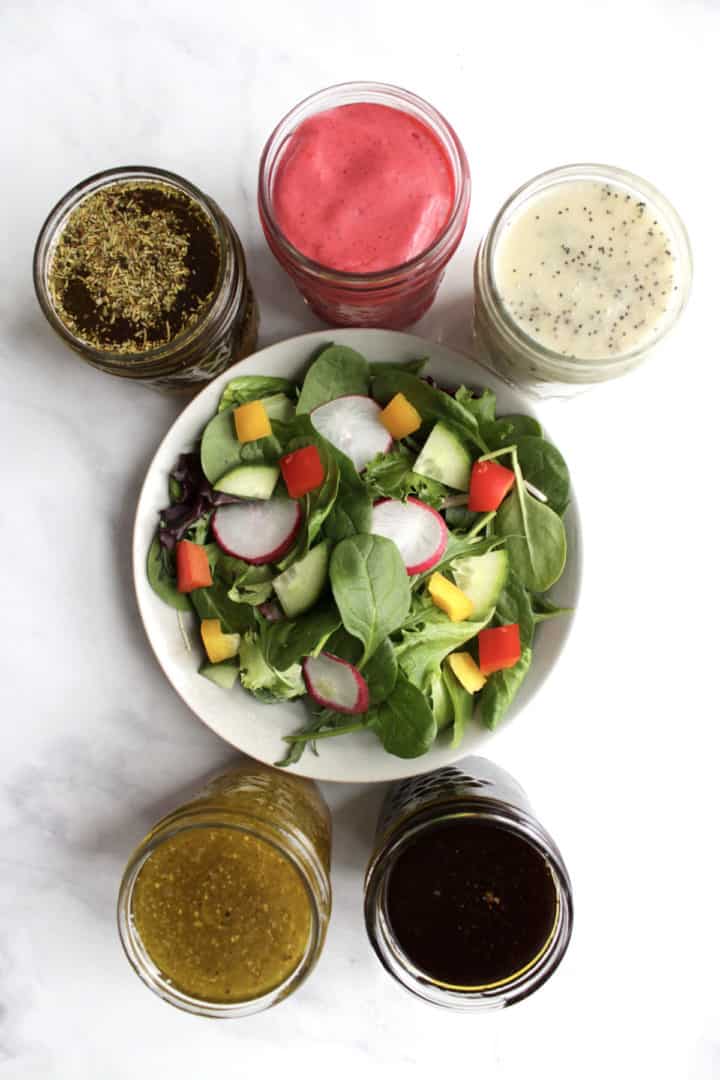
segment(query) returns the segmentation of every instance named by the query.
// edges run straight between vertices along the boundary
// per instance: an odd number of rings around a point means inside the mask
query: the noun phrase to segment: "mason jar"
[[[120,885],[117,913],[120,938],[129,962],[145,984],[164,1000],[186,1011],[208,1017],[237,1018],[274,1006],[296,990],[310,974],[322,951],[331,910],[330,861],[331,823],[328,809],[315,783],[247,760],[213,779],[198,795],[162,819],[132,853]]]
[[[257,343],[258,311],[247,273],[243,249],[235,229],[218,205],[190,182],[173,173],[153,167],[127,166],[101,172],[76,185],[54,207],[41,229],[34,255],[34,285],[41,309],[57,336],[87,363],[108,374],[133,379],[153,388],[191,393],[235,362],[253,353]],[[88,237],[95,242],[85,252],[82,246]]]
[[[470,198],[470,171],[466,155],[458,136],[444,117],[431,105],[411,92],[394,86],[372,82],[350,82],[323,89],[300,102],[279,123],[270,136],[262,152],[259,169],[258,200],[260,219],[269,247],[316,315],[329,324],[402,329],[417,321],[433,302],[447,263],[459,244],[466,225]],[[426,126],[442,147],[452,172],[454,191],[452,206],[446,223],[427,248],[402,264],[366,273],[345,272],[320,263],[305,255],[287,239],[278,225],[274,205],[274,191],[279,165],[295,130],[311,116],[337,107],[359,103],[381,105],[406,113]]]
[[[692,258],[686,229],[674,208],[654,186],[632,173],[606,165],[579,164],[548,170],[519,187],[502,206],[479,245],[474,267],[474,329],[478,360],[505,380],[539,397],[570,396],[591,384],[619,377],[638,366],[666,338],[687,303],[692,277]]]
[[[458,1010],[479,1010],[510,1006],[537,990],[557,968],[569,944],[573,917],[572,894],[567,870],[555,842],[537,820],[522,788],[509,774],[484,758],[469,758],[456,765],[398,782],[389,789],[380,813],[374,848],[365,877],[365,922],[370,941],[382,965],[406,989],[429,1003]]]

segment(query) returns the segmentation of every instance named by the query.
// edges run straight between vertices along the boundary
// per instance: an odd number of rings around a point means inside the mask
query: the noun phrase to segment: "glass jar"
[[[457,767],[447,767],[397,783],[388,792],[379,816],[375,846],[365,878],[365,923],[371,943],[384,968],[408,990],[429,1003],[459,1010],[479,1010],[508,1006],[531,994],[555,971],[568,946],[572,925],[572,895],[567,871],[555,843],[535,818],[524,791],[511,776],[485,758],[468,758]],[[506,846],[509,853],[499,857],[513,859],[509,881],[523,880],[516,861],[521,855],[534,876],[519,904],[499,884],[479,885],[480,877],[470,881],[475,869],[462,860],[458,877],[466,891],[461,902],[455,905],[452,862],[447,853],[455,849],[448,830],[472,828],[471,847],[484,852]],[[486,980],[458,979],[431,973],[428,965],[410,954],[418,940],[428,956],[428,942],[439,950],[440,964],[446,964],[452,944],[439,936],[444,923],[440,914],[445,892],[454,906],[445,910],[446,924],[465,932],[464,919],[471,933],[461,941],[468,957],[478,947],[503,968]],[[500,941],[490,942],[491,920],[484,936],[472,921],[472,904],[479,901],[484,910],[498,911],[501,920],[518,920],[511,930],[532,925],[532,935],[524,944],[528,955],[504,958]],[[407,881],[415,922],[401,930],[402,898],[394,899],[394,878],[417,851],[422,880]],[[421,847],[434,837],[439,844],[436,853],[437,877],[428,888],[429,849]],[[547,880],[547,901],[542,910],[538,872]]]
[[[470,172],[465,152],[454,130],[439,112],[422,99],[407,91],[390,85],[371,82],[353,82],[333,86],[318,92],[302,101],[281,120],[267,141],[260,160],[258,196],[260,218],[269,247],[316,315],[330,324],[401,329],[417,321],[432,304],[448,261],[456,249],[465,230],[470,198]],[[451,165],[455,188],[453,205],[447,223],[428,248],[402,265],[368,273],[349,273],[330,268],[307,257],[291,244],[279,228],[273,210],[273,191],[279,162],[293,132],[308,117],[332,108],[355,103],[368,103],[387,106],[409,114],[429,127],[442,146]]]
[[[639,365],[675,325],[688,299],[692,275],[692,260],[687,233],[676,211],[658,190],[646,181],[624,170],[604,165],[580,164],[561,167],[540,174],[516,190],[501,208],[479,246],[474,268],[475,336],[480,361],[509,383],[519,385],[537,396],[570,396],[584,386],[618,377]],[[517,304],[512,311],[499,286],[498,252],[510,229],[528,210],[540,209],[543,200],[562,190],[569,192],[573,183],[598,185],[598,191],[607,188],[611,200],[596,220],[602,224],[607,214],[626,205],[637,208],[650,229],[659,225],[670,245],[664,255],[672,259],[672,287],[663,312],[648,329],[644,339],[638,339],[627,349],[620,348],[621,336],[607,353],[579,356],[548,347],[528,332],[527,307],[521,320]],[[528,268],[532,261],[536,274],[560,273],[574,257],[586,256],[585,250],[567,251],[568,263],[559,252],[559,239],[542,250],[537,240],[524,245]],[[624,296],[632,297],[631,281],[621,302],[619,293],[607,298],[608,323],[620,333],[621,323],[631,311]],[[599,243],[619,234],[609,230],[589,238],[596,241],[596,251],[620,260],[633,259],[626,240],[623,249]],[[579,327],[581,334],[589,335],[602,324],[587,322]],[[567,304],[572,283],[557,295]],[[629,224],[620,213],[617,224],[622,228]],[[591,310],[590,320],[606,313]],[[566,315],[558,303],[556,318]],[[535,293],[535,304],[545,303]]]
[[[34,284],[39,303],[48,321],[59,337],[85,361],[100,370],[112,375],[130,378],[159,389],[192,392],[234,363],[253,352],[257,344],[258,310],[246,271],[244,252],[234,227],[216,203],[185,179],[167,171],[151,167],[127,166],[101,172],[79,183],[62,198],[50,213],[41,230],[34,253]],[[105,346],[69,325],[69,318],[63,316],[52,281],[53,263],[63,232],[73,221],[73,215],[99,193],[117,194],[125,192],[161,192],[191,208],[216,245],[217,274],[206,303],[198,311],[195,320],[182,327],[168,340],[151,347],[133,351],[133,341],[122,342],[115,347]]]
[[[278,1003],[299,987],[315,965],[323,947],[331,909],[331,889],[329,875],[331,827],[328,809],[315,783],[247,760],[212,780],[196,797],[161,820],[133,853],[123,876],[118,899],[118,925],[123,948],[136,973],[159,997],[183,1010],[208,1017],[234,1018],[254,1013]]]

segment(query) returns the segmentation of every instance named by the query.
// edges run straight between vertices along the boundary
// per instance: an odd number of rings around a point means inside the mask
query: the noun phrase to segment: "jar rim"
[[[262,225],[282,252],[301,270],[314,278],[349,288],[365,289],[392,285],[399,278],[417,271],[431,271],[448,259],[461,239],[469,208],[471,184],[469,163],[462,144],[454,129],[441,112],[420,96],[397,85],[372,81],[349,81],[331,85],[309,95],[292,107],[278,122],[265,143],[260,158],[258,176],[258,204]],[[381,270],[364,273],[349,272],[330,267],[305,255],[289,241],[276,222],[272,206],[271,179],[280,151],[302,120],[330,108],[365,102],[389,105],[420,119],[441,139],[453,172],[455,187],[453,205],[446,223],[430,245],[408,261]]]
[[[490,797],[471,801],[453,800],[440,805],[436,804],[400,822],[368,866],[365,882],[365,925],[370,942],[383,967],[407,990],[433,1005],[470,1011],[510,1005],[528,996],[551,976],[563,958],[572,933],[573,909],[571,884],[563,859],[553,840],[533,818],[517,808]],[[482,987],[457,989],[434,979],[415,965],[395,940],[385,909],[387,884],[397,858],[421,833],[454,821],[469,818],[503,829],[524,840],[546,860],[552,875],[557,897],[556,919],[550,938],[530,963],[507,979]]]
[[[636,174],[618,167],[599,163],[581,162],[554,167],[537,174],[516,188],[502,204],[478,248],[475,261],[475,286],[488,309],[490,300],[497,323],[496,329],[501,329],[510,345],[541,359],[547,374],[561,379],[570,373],[604,371],[610,378],[615,370],[619,373],[662,341],[676,324],[687,303],[692,281],[692,253],[687,229],[674,206],[653,184]],[[577,357],[559,353],[541,344],[520,328],[509,315],[501,299],[494,272],[494,255],[500,234],[509,217],[521,204],[556,184],[583,178],[604,181],[631,189],[642,195],[658,209],[678,245],[678,257],[682,270],[679,302],[665,324],[653,339],[628,351],[605,357]]]
[[[175,355],[194,343],[219,315],[226,304],[223,287],[228,274],[228,267],[239,275],[237,290],[241,294],[245,283],[245,268],[241,264],[234,268],[237,261],[232,244],[228,242],[224,216],[217,205],[194,184],[178,174],[154,166],[124,165],[99,171],[73,185],[53,206],[40,229],[33,256],[33,278],[36,295],[41,308],[50,325],[69,346],[82,354],[92,363],[114,374],[125,375],[130,367],[138,376],[155,374],[158,363],[172,361]],[[165,184],[182,192],[197,203],[208,218],[216,236],[220,251],[220,270],[213,297],[199,320],[167,342],[143,351],[127,352],[99,349],[72,331],[60,317],[50,295],[48,274],[55,246],[72,213],[81,202],[96,192],[119,184],[143,180]]]
[[[131,855],[121,881],[116,909],[117,927],[123,949],[132,968],[145,985],[165,1001],[181,1010],[210,1018],[232,1019],[260,1012],[274,1005],[294,991],[310,973],[324,941],[324,919],[321,907],[323,900],[329,904],[329,879],[312,849],[290,831],[275,822],[271,825],[248,814],[239,815],[230,810],[214,811],[188,808],[183,811],[181,820],[173,821],[174,815],[157,825]],[[195,996],[174,986],[151,960],[133,923],[132,908],[134,888],[142,868],[158,847],[180,834],[201,829],[229,829],[248,834],[272,846],[278,854],[288,861],[300,878],[308,898],[311,922],[306,949],[298,964],[282,982],[259,997],[245,1001],[215,1002]],[[314,887],[321,882],[327,895],[319,899]]]

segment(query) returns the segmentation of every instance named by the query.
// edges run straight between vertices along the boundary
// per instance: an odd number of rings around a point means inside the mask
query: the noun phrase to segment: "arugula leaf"
[[[545,592],[558,580],[564,569],[567,550],[567,544],[565,530],[561,519],[551,507],[532,498],[525,489],[522,473],[515,452],[513,452],[513,465],[516,476],[516,482],[511,493],[502,503],[497,514],[497,524],[500,532],[506,535],[506,544],[512,567],[523,585],[533,592]]]
[[[147,577],[149,584],[158,597],[170,606],[179,611],[188,611],[193,610],[189,595],[178,593],[174,554],[162,546],[156,534],[148,551],[146,566]]]
[[[242,685],[256,697],[265,703],[272,703],[305,695],[306,690],[301,668],[298,663],[281,672],[267,662],[257,633],[245,633],[241,635],[238,660]]]
[[[274,434],[251,442],[243,443],[239,442],[236,434],[232,410],[226,409],[211,419],[205,428],[201,439],[200,454],[202,469],[209,482],[214,484],[233,467],[240,464],[276,464],[282,452],[279,441]]]
[[[387,752],[402,758],[415,758],[427,752],[436,738],[437,725],[426,696],[400,673],[393,691],[385,701],[368,713],[368,726],[374,730]]]
[[[406,569],[396,545],[384,537],[361,534],[339,541],[330,558],[329,575],[333,594],[345,629],[363,643],[364,649],[359,666],[363,666],[370,658],[383,640],[401,626],[408,613],[410,605],[410,591]]]
[[[488,729],[493,730],[504,717],[529,669],[532,657],[532,650],[526,646],[522,651],[520,659],[513,667],[493,673],[489,677],[479,696],[480,702],[480,717],[482,722]]]
[[[304,414],[321,405],[345,395],[368,395],[369,373],[367,360],[360,354],[351,348],[344,346],[329,345],[318,354],[305,376],[297,406],[297,414]]]
[[[461,742],[467,725],[472,719],[474,701],[473,697],[461,684],[448,664],[444,664],[442,670],[442,676],[452,704],[453,722],[453,730],[451,744],[452,748],[457,748]]]
[[[285,619],[269,625],[264,635],[265,641],[265,651],[268,663],[283,672],[307,656],[315,656],[324,649],[328,640],[341,624],[340,616],[333,604],[322,607],[318,606],[307,613],[294,619]]]
[[[284,378],[269,376],[250,375],[236,377],[228,382],[223,389],[217,409],[218,413],[230,408],[252,401],[280,394],[284,394],[291,398],[295,396],[295,384]]]
[[[477,419],[467,407],[448,394],[430,385],[411,373],[397,370],[387,370],[371,378],[372,396],[382,404],[386,404],[396,393],[402,392],[421,415],[424,421],[440,420],[446,423],[462,437],[485,452],[487,448],[481,436]]]
[[[409,495],[413,495],[437,509],[447,495],[447,488],[437,481],[419,474],[413,471],[414,457],[405,446],[399,445],[394,451],[377,455],[367,466],[364,473],[364,479],[373,499],[384,497],[406,500]]]

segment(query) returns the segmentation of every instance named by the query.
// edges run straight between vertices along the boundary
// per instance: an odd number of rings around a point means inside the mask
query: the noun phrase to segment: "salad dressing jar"
[[[119,933],[126,955],[139,977],[164,1000],[186,1011],[205,1016],[233,1018],[254,1013],[278,1003],[299,987],[315,965],[323,946],[331,909],[329,869],[331,828],[328,809],[315,783],[247,760],[212,780],[195,798],[160,820],[131,856],[121,884],[118,902]]]
[[[41,229],[34,256],[34,283],[41,309],[58,336],[86,362],[109,374],[133,379],[163,390],[194,391],[235,362],[251,354],[257,343],[258,312],[246,270],[244,252],[234,227],[216,203],[185,179],[160,169],[133,166],[107,170],[79,183],[58,202]]]
[[[486,759],[468,758],[457,767],[447,767],[400,782],[389,790],[380,814],[375,846],[365,878],[365,922],[371,943],[384,968],[408,990],[429,1003],[459,1010],[480,1010],[511,1005],[537,990],[557,968],[568,946],[572,925],[572,895],[567,871],[555,843],[535,818],[524,792],[512,777]]]

